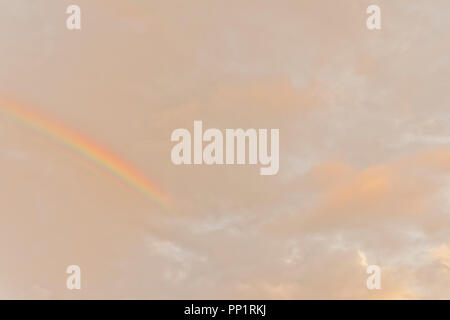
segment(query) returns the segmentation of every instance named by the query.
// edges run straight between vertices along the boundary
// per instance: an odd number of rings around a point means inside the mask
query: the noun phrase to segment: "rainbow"
[[[48,116],[24,107],[20,104],[16,102],[4,100],[0,102],[0,109],[4,111],[9,115],[30,127],[46,135],[51,137],[65,146],[88,159],[112,174],[141,193],[155,201],[166,208],[172,207],[172,203],[167,195],[163,190],[152,183],[138,170],[115,154],[89,139]]]

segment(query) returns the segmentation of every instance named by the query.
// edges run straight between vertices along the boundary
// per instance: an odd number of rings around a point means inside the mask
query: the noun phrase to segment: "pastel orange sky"
[[[446,0],[303,0],[259,1],[19,0],[0,0],[0,104],[10,98],[57,120],[119,155],[172,198],[178,209],[168,210],[65,146],[0,111],[0,298],[47,299],[410,299],[450,299],[450,92],[447,85],[450,74],[450,2]],[[280,128],[280,170],[276,176],[260,176],[258,166],[175,166],[170,159],[172,130],[179,128],[192,129],[194,120],[202,120],[205,128]],[[366,8],[373,3],[381,6],[382,30],[371,31],[366,28]],[[82,290],[66,289],[66,267],[73,264],[82,267]],[[66,9],[71,3],[81,6],[82,30],[68,31]],[[382,271],[382,290],[367,290],[367,265],[378,264]]]

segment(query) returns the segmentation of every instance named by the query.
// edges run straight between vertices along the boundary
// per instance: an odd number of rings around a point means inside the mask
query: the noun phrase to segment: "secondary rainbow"
[[[166,208],[172,207],[172,203],[165,192],[138,170],[117,155],[72,129],[69,128],[47,115],[27,108],[16,102],[2,100],[0,103],[0,109],[29,126],[53,138],[72,150],[82,155],[122,180],[146,196],[151,198]]]

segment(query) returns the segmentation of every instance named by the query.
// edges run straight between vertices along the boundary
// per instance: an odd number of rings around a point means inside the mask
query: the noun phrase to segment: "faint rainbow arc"
[[[157,202],[165,208],[171,208],[173,204],[168,195],[159,187],[149,181],[146,177],[130,164],[113,153],[79,133],[61,124],[48,116],[26,108],[15,102],[6,101],[8,102],[0,101],[0,108],[14,118],[19,120],[28,126],[55,139],[65,146],[89,159],[93,162],[111,173],[146,196]]]

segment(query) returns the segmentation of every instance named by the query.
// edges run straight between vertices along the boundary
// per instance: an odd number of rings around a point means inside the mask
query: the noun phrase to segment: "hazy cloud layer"
[[[54,117],[122,155],[137,166],[170,194],[179,209],[167,212],[58,143],[0,112],[0,248],[3,258],[0,267],[0,298],[375,298],[450,298],[450,124],[448,79],[450,75],[448,0],[424,1],[389,0],[201,1],[77,1],[82,10],[82,31],[68,31],[65,27],[67,0],[0,0],[0,103],[10,97]],[[202,120],[205,128],[280,128],[280,170],[277,176],[259,176],[259,166],[174,166],[170,159],[170,133],[178,127],[192,130],[193,120]],[[83,289],[76,293],[65,288],[67,265],[80,264],[83,280]],[[382,9],[382,31],[368,31],[365,25],[366,7],[377,3]],[[382,291],[369,291],[366,287],[366,266],[374,263],[382,268]]]

